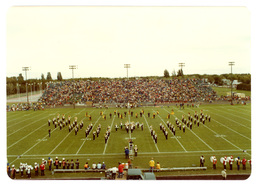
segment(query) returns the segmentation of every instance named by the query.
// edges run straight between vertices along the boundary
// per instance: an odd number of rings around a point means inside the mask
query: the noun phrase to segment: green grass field
[[[128,139],[132,138],[134,142],[138,147],[138,156],[132,161],[133,165],[139,168],[149,168],[148,163],[151,157],[160,162],[162,168],[183,167],[199,166],[199,159],[201,155],[205,155],[207,171],[197,171],[192,174],[219,174],[223,167],[220,162],[220,158],[225,156],[242,157],[246,157],[247,160],[251,159],[251,105],[201,105],[199,109],[185,106],[185,110],[181,110],[175,106],[165,107],[142,107],[130,110],[134,112],[134,116],[128,115],[123,119],[118,118],[113,114],[115,109],[121,113],[128,110],[124,108],[111,108],[107,109],[85,108],[65,108],[47,109],[43,111],[31,111],[7,112],[7,159],[9,163],[18,167],[20,162],[34,165],[35,162],[41,163],[42,158],[47,159],[50,157],[54,159],[57,155],[61,161],[63,157],[67,159],[79,159],[80,163],[80,169],[88,161],[90,165],[94,162],[106,162],[107,168],[118,166],[118,162],[127,162],[124,153],[124,147],[128,145]],[[192,131],[187,127],[185,133],[175,125],[175,117],[181,120],[183,113],[186,119],[189,111],[192,116],[196,110],[199,114],[202,108],[204,114],[211,115],[211,122],[207,121],[204,126],[201,122],[199,127],[193,124]],[[76,116],[78,119],[78,123],[83,120],[84,126],[76,136],[74,130],[69,133],[67,126],[60,130],[58,126],[55,130],[54,125],[48,126],[48,118],[53,119],[59,113],[61,118],[62,114],[71,116],[71,122]],[[125,129],[115,131],[115,124],[119,125],[122,120],[123,125],[127,121],[131,121],[144,123],[144,130],[137,128],[132,132],[127,133]],[[92,122],[93,124],[94,131],[100,123],[102,127],[99,137],[92,141],[92,131],[86,139],[84,129]],[[168,120],[176,126],[176,134],[175,137],[167,127],[167,115],[173,109],[175,114]],[[150,133],[149,126],[152,126],[158,136],[158,141],[155,145]],[[217,170],[213,170],[210,158],[214,154],[218,159]],[[105,145],[104,134],[108,125],[111,127],[111,133],[108,141]],[[167,141],[159,126],[161,122],[167,129],[169,135]],[[247,170],[236,171],[236,164],[233,171],[227,170],[229,173],[250,173],[249,166],[247,163]],[[46,177],[50,178],[55,177],[61,177],[65,175],[58,174],[51,175],[51,172],[46,171]],[[190,172],[173,172],[168,174],[190,174]],[[152,117],[152,112],[160,111],[154,120]],[[86,112],[92,116],[92,121],[85,117]],[[105,121],[100,114],[102,110],[107,117]],[[139,113],[143,109],[145,114],[140,118]],[[68,177],[75,177],[75,173],[70,173]],[[52,130],[50,138],[48,132],[49,127]],[[147,112],[151,112],[151,117],[148,117]],[[112,119],[109,118],[109,113],[112,113]],[[135,118],[135,113],[138,113],[138,118]],[[34,178],[34,170],[31,177]]]

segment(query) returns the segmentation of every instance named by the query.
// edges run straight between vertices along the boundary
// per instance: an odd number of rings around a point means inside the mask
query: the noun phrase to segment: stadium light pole
[[[182,72],[183,72],[182,69],[182,67],[185,67],[185,63],[179,63],[179,67],[180,67]]]
[[[69,69],[73,70],[72,71],[72,79],[74,79],[74,70],[77,69],[77,65],[69,65]]]
[[[77,69],[77,65],[69,65],[69,69],[73,70],[72,71],[72,80],[74,80],[74,70]],[[75,109],[74,95],[73,98],[73,108]],[[73,92],[75,88],[74,89],[74,84],[73,87]]]
[[[233,105],[233,97],[232,88],[233,84],[232,71],[232,66],[235,65],[235,62],[229,62],[229,66],[231,66],[231,105]]]
[[[126,68],[127,70],[127,78],[129,81],[128,70],[129,67],[130,69],[130,64],[124,64],[124,68]]]
[[[128,69],[127,70],[127,80],[129,80],[128,71],[129,67],[130,69],[130,64],[124,64],[124,68]],[[128,97],[127,103],[127,107],[129,107],[129,92],[127,97]]]
[[[26,85],[26,92],[27,100],[27,104],[29,104],[28,92],[27,81],[27,71],[31,70],[30,69],[29,67],[22,67],[22,71],[25,71]]]

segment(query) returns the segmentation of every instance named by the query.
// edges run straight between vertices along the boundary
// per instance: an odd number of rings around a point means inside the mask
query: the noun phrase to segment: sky
[[[64,7],[58,6],[51,7],[43,6],[34,6],[30,7],[22,6],[14,6],[8,9],[6,20],[6,77],[17,76],[21,73],[25,76],[22,67],[30,67],[27,78],[41,78],[42,72],[46,76],[49,71],[53,79],[57,79],[57,72],[61,72],[64,79],[73,77],[68,65],[78,65],[74,73],[74,78],[93,77],[126,77],[126,70],[123,64],[130,64],[129,77],[140,76],[162,76],[165,69],[170,73],[179,71],[179,63],[185,63],[183,70],[184,74],[217,74],[230,73],[229,61],[235,62],[232,73],[251,73],[250,50],[251,50],[250,11],[245,7],[138,7],[134,6],[126,7],[115,6],[111,7],[97,6],[68,6]]]

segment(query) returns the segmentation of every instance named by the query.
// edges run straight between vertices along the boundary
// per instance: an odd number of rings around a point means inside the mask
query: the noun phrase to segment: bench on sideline
[[[153,172],[163,172],[176,171],[180,171],[197,170],[205,170],[208,168],[206,167],[175,167],[173,168],[168,168],[154,169]],[[68,173],[85,172],[105,172],[105,169],[55,169],[51,172],[56,173]],[[141,169],[142,172],[150,172],[150,170],[148,169]]]

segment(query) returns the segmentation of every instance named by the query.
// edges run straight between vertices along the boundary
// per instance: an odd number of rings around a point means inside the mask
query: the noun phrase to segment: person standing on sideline
[[[122,178],[123,174],[124,164],[121,164],[121,162],[119,162],[118,171],[119,171],[118,178]]]
[[[76,164],[76,169],[79,169],[79,159],[76,159],[78,160],[74,163]]]
[[[129,151],[128,147],[125,147],[125,158],[128,159],[129,157]]]
[[[230,170],[232,170],[233,160],[234,162],[233,157],[234,156],[231,156],[229,162]]]
[[[237,170],[240,170],[240,167],[241,161],[239,156],[237,159]]]
[[[38,170],[39,168],[36,162],[35,163],[34,169],[35,171],[35,176],[38,176]]]
[[[153,172],[153,170],[155,166],[155,161],[153,160],[153,156],[149,162],[150,169],[149,170]]]
[[[245,157],[244,157],[242,161],[243,169],[244,170],[246,170],[246,163],[247,161]]]
[[[40,166],[41,173],[41,177],[42,176],[46,175],[44,174],[45,166],[43,162],[42,162]]]
[[[217,160],[215,156],[214,155],[213,162],[213,169],[216,169]]]
[[[16,179],[15,174],[16,176],[16,172],[15,165],[12,165],[11,173],[11,177],[12,179]]]
[[[204,167],[205,159],[203,155],[200,157],[200,167]]]
[[[52,164],[52,160],[49,156],[48,159],[49,171],[51,171]]]

